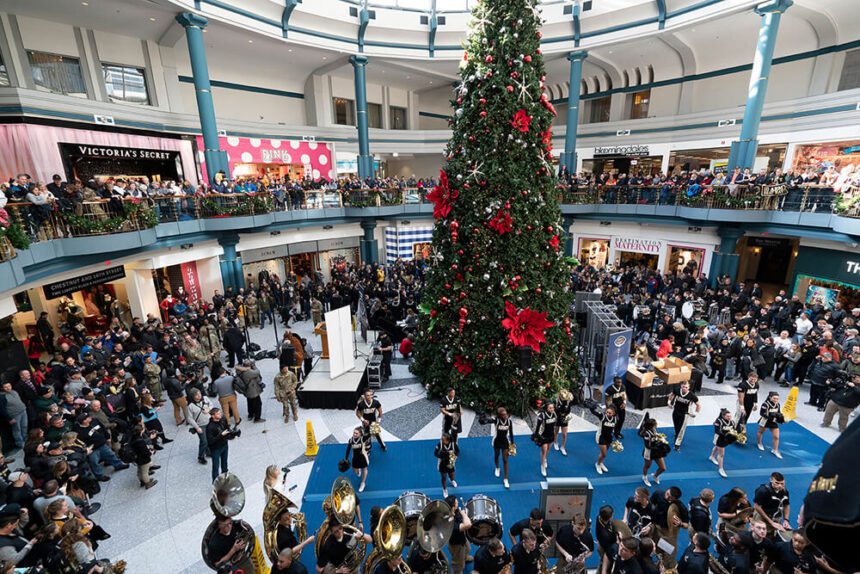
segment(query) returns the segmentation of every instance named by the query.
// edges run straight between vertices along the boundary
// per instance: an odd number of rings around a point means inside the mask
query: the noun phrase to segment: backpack
[[[121,445],[118,454],[118,456],[123,463],[128,464],[134,463],[136,461],[136,457],[130,442],[126,442]]]
[[[239,376],[235,376],[233,380],[232,386],[235,391],[243,395],[246,393],[247,387],[247,383]]]

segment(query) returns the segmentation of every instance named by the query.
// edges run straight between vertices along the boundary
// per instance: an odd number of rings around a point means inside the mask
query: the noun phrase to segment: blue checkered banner
[[[424,227],[387,227],[385,230],[385,237],[386,259],[389,264],[393,263],[399,258],[405,260],[410,260],[414,258],[414,246],[417,244],[428,243],[432,242],[433,226],[428,226]]]

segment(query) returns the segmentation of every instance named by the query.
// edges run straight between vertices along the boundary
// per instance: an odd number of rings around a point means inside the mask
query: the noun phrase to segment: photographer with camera
[[[218,408],[212,408],[210,411],[210,420],[206,427],[206,438],[211,455],[212,463],[212,482],[216,479],[219,474],[228,472],[228,463],[229,441],[239,436],[241,432],[237,429],[230,429],[227,422],[223,417],[223,412]]]
[[[833,361],[833,357],[830,352],[824,351],[816,360],[809,372],[810,388],[809,402],[807,404],[818,407],[818,411],[824,411],[827,398],[827,392],[832,380],[836,378],[839,371],[838,367]]]
[[[198,463],[206,465],[206,457],[209,451],[206,432],[206,428],[210,421],[210,405],[207,399],[200,390],[196,388],[192,388],[189,395],[190,401],[188,407],[189,413],[188,422],[190,426],[189,432],[196,435],[199,441],[198,448]]]
[[[847,427],[851,414],[860,404],[860,373],[855,373],[848,377],[835,379],[832,391],[828,393],[828,399],[824,411],[822,427],[829,427],[835,414],[839,412],[838,425],[839,431],[843,432]],[[860,357],[855,355],[851,360],[856,364],[860,364]]]

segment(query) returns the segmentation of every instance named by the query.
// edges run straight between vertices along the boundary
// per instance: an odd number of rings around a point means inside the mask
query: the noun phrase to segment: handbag
[[[219,395],[216,387],[213,381],[210,381],[206,388],[206,393],[208,397],[213,398]]]

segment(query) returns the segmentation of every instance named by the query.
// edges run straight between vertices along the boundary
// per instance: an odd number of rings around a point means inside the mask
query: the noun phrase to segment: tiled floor
[[[159,483],[149,491],[140,490],[133,470],[121,472],[103,486],[103,492],[95,499],[104,506],[93,518],[114,536],[100,546],[99,557],[127,560],[130,572],[171,572],[196,573],[211,572],[201,561],[200,544],[203,533],[212,519],[209,501],[211,493],[210,468],[196,462],[197,439],[184,428],[175,428],[171,409],[165,409],[161,418],[169,436],[177,439],[158,454],[156,462],[163,467],[155,473]],[[324,444],[345,442],[357,420],[351,411],[301,411],[301,423],[282,423],[280,406],[274,398],[272,381],[277,371],[277,361],[267,360],[258,363],[268,387],[264,391],[263,415],[267,422],[259,424],[244,422],[242,436],[230,444],[229,467],[245,484],[247,500],[242,516],[261,536],[264,499],[262,483],[267,465],[291,466],[287,481],[290,499],[300,502],[311,472],[312,461],[305,456],[305,420],[312,420],[317,440]],[[384,438],[389,441],[416,439],[437,439],[441,428],[441,417],[436,403],[427,400],[423,388],[411,374],[406,361],[394,360],[392,379],[377,393],[384,409]],[[701,399],[702,411],[692,424],[711,425],[721,407],[734,408],[736,396],[730,384],[718,385],[706,381]],[[820,428],[821,414],[801,403],[797,421],[831,443],[838,434],[836,430]],[[474,412],[466,412],[462,420],[469,436],[486,436],[490,427],[479,424]],[[579,408],[569,426],[574,431],[595,429],[595,418]],[[253,329],[250,337],[264,349],[274,348],[275,336],[271,327],[264,330]],[[293,326],[300,335],[315,338],[315,348],[320,349],[319,338],[313,335],[310,321]],[[661,426],[672,424],[669,408],[650,412]],[[630,409],[626,426],[635,428],[642,415]],[[516,421],[515,433],[522,435],[530,432],[525,422]],[[240,411],[244,416],[247,411],[244,399],[240,399]],[[802,389],[799,403],[806,400],[807,389]],[[771,383],[764,386],[765,391],[777,386]]]

